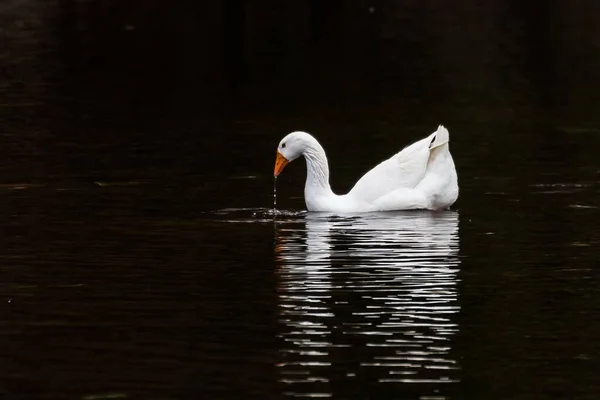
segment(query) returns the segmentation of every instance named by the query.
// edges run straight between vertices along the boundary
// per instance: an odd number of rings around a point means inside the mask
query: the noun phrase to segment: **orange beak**
[[[289,162],[289,160],[287,159],[278,151],[276,156],[276,160],[274,170],[274,176],[277,177],[282,171]]]

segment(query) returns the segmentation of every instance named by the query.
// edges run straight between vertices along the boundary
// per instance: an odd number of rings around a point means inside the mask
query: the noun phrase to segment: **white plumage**
[[[458,197],[458,188],[457,175],[453,160],[449,150],[449,134],[447,129],[440,125],[436,132],[423,139],[412,144],[390,158],[382,162],[366,173],[346,195],[337,195],[332,192],[329,182],[329,169],[325,151],[316,139],[306,132],[292,132],[282,139],[278,147],[278,154],[275,170],[276,177],[287,164],[300,156],[305,156],[307,167],[307,176],[305,188],[305,200],[308,211],[352,212],[388,211],[414,209],[430,209],[434,210],[445,209],[452,205]]]

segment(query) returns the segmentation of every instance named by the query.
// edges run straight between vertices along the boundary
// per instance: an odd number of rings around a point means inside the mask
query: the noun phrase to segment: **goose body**
[[[440,210],[449,208],[456,200],[459,192],[456,171],[449,147],[449,134],[447,129],[440,125],[435,132],[423,139],[412,144],[376,166],[364,175],[346,195],[337,195],[332,192],[329,182],[329,170],[327,158],[324,149],[313,136],[305,132],[292,132],[281,140],[278,147],[274,175],[278,176],[287,164],[300,156],[304,156],[307,167],[307,175],[304,194],[306,206],[309,211],[322,211],[344,213],[422,209]]]

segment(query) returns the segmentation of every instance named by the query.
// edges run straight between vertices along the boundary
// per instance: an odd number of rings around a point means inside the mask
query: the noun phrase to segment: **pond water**
[[[313,60],[328,60],[328,66],[297,67],[305,58],[301,25],[280,26],[276,49],[290,48],[286,56],[255,44],[271,31],[250,25],[251,39],[225,38],[233,54],[221,54],[207,39],[224,33],[203,15],[215,16],[220,3],[212,1],[210,10],[174,8],[164,15],[153,5],[114,10],[97,2],[60,2],[60,7],[41,7],[41,2],[12,2],[0,12],[6,27],[2,32],[6,82],[2,84],[0,149],[0,394],[7,399],[188,399],[320,397],[374,399],[597,399],[600,395],[600,232],[598,228],[600,200],[600,121],[597,114],[598,74],[593,51],[594,13],[559,1],[542,15],[529,6],[462,8],[445,18],[444,10],[395,11],[379,14],[380,1],[367,14],[387,19],[387,29],[367,31],[384,38],[380,47],[370,48],[368,37],[356,47],[344,41],[342,16],[335,26],[315,32]],[[344,193],[368,169],[441,125],[448,126],[461,194],[452,210],[335,215],[304,212],[303,196],[305,169],[302,159],[288,165],[277,181],[277,211],[273,212],[273,167],[277,142],[291,130],[308,130],[321,141],[329,157],[333,190]],[[228,95],[217,96],[202,85],[210,81],[219,87],[222,55],[239,80]],[[244,68],[262,78],[280,71],[269,84],[257,78],[244,93]],[[309,3],[318,10],[315,24],[334,15],[336,8]],[[538,20],[563,29],[550,38],[536,25]],[[254,55],[238,66],[236,56]],[[255,7],[246,18],[262,16]],[[235,12],[245,2],[230,2]],[[288,12],[288,22],[302,13]]]
[[[3,382],[8,393],[51,398],[201,398],[221,398],[244,392],[251,397],[422,398],[592,398],[600,391],[597,375],[600,298],[597,263],[600,237],[597,228],[599,170],[595,161],[599,138],[595,133],[555,134],[562,146],[530,150],[494,139],[497,133],[478,133],[478,141],[469,141],[479,127],[456,126],[451,148],[458,167],[462,195],[453,210],[337,215],[304,212],[302,196],[304,169],[301,161],[289,165],[278,181],[278,213],[272,214],[272,150],[263,155],[265,171],[252,167],[243,175],[211,169],[189,176],[167,168],[153,179],[137,168],[119,170],[129,179],[97,181],[69,178],[2,185],[2,329],[0,333]],[[334,167],[348,158],[332,158],[333,180],[339,186],[358,177]],[[357,148],[350,149],[353,172],[367,169],[371,154],[359,159]],[[531,129],[527,136],[532,143],[543,143],[548,131]],[[231,145],[244,147],[243,139]]]

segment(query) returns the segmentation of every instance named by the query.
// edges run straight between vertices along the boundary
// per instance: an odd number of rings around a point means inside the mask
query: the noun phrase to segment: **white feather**
[[[452,205],[458,197],[458,187],[457,176],[453,160],[449,150],[449,131],[440,125],[436,131],[425,138],[412,144],[367,172],[355,185],[348,194],[339,196],[332,192],[329,183],[329,168],[324,150],[315,138],[304,132],[293,132],[283,139],[278,150],[291,161],[300,155],[304,155],[307,163],[307,179],[305,187],[305,200],[309,211],[353,212],[402,210],[411,209],[444,209]],[[288,147],[282,146],[286,142]]]

